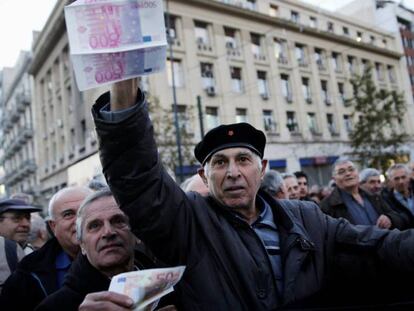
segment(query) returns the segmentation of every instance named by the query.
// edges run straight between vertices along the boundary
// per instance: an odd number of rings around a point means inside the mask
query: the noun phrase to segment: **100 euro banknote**
[[[160,298],[174,290],[173,287],[181,279],[185,269],[185,266],[178,266],[178,267],[158,269],[152,269],[123,273],[112,278],[110,285],[109,290],[129,296],[134,302],[134,310],[153,310],[156,306]]]

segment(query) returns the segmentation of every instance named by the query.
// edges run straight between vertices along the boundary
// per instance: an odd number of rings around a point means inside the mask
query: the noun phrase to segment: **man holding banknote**
[[[154,253],[161,260],[170,266],[187,265],[186,271],[176,290],[185,310],[270,310],[288,306],[296,308],[341,306],[367,303],[383,305],[394,299],[384,280],[401,272],[411,274],[414,270],[414,231],[404,232],[383,230],[370,226],[353,226],[344,219],[334,219],[321,213],[318,206],[311,202],[276,200],[258,189],[268,161],[263,159],[266,140],[262,132],[245,123],[220,126],[210,131],[195,148],[195,156],[203,166],[198,171],[209,189],[209,196],[204,197],[194,192],[184,193],[164,169],[160,161],[144,94],[136,88],[135,79],[113,84],[111,91],[101,96],[92,109],[100,144],[100,155],[105,176],[121,209],[129,216],[132,230]]]
[[[142,243],[138,243],[135,237],[130,230],[127,216],[120,210],[109,189],[105,188],[88,196],[81,205],[77,214],[76,223],[76,234],[81,246],[82,255],[75,260],[65,280],[63,287],[43,301],[36,310],[79,310],[93,310],[97,308],[101,310],[109,310],[122,307],[127,308],[133,306],[133,301],[127,296],[107,292],[111,278],[117,274],[137,270],[153,268],[161,264],[148,254]]]

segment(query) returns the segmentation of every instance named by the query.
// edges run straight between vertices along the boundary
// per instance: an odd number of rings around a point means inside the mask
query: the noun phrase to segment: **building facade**
[[[3,85],[1,105],[2,114],[0,131],[2,154],[0,161],[4,171],[3,182],[7,190],[8,195],[21,192],[33,195],[36,195],[38,191],[38,186],[36,178],[36,169],[34,139],[33,141],[34,132],[30,80],[27,70],[30,63],[30,52],[21,52],[14,68],[8,68],[3,70]]]
[[[181,123],[191,133],[195,144],[201,137],[201,119],[205,131],[223,123],[248,122],[265,131],[268,143],[264,156],[269,159],[270,168],[285,171],[303,170],[311,175],[311,183],[326,184],[330,178],[330,164],[338,157],[350,151],[348,133],[354,123],[351,107],[347,106],[345,100],[352,92],[349,78],[355,73],[361,73],[365,65],[378,66],[378,73],[374,78],[376,84],[384,88],[402,91],[403,79],[399,64],[401,56],[394,37],[389,33],[346,17],[342,17],[293,0],[224,1],[208,0],[170,0],[165,3],[167,31],[170,37],[171,50],[167,62],[166,71],[142,78],[142,87],[152,96],[157,98],[163,107],[171,109],[175,90],[179,115],[189,122]],[[83,92],[78,91],[70,62],[68,41],[62,9],[72,1],[59,1],[33,46],[33,58],[29,72],[33,76],[34,94],[33,99],[36,128],[35,137],[37,149],[38,180],[43,194],[49,196],[58,189],[71,183],[73,179],[68,174],[72,167],[90,158],[97,152],[97,144],[90,113],[91,104],[106,87]],[[402,125],[409,134],[414,132],[407,115]],[[185,171],[189,174],[195,172],[194,167],[188,164]],[[198,112],[197,97],[200,97],[201,109]]]

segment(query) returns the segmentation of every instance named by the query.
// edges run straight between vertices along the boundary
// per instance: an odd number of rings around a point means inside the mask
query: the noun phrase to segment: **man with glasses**
[[[76,228],[75,223],[77,211],[82,201],[93,191],[85,187],[68,187],[60,190],[52,197],[49,203],[49,225],[54,235],[55,236],[39,249],[23,259],[4,285],[0,299],[0,304],[4,310],[34,310],[39,303],[45,298],[62,287],[64,278],[80,249],[78,243],[76,236]]]
[[[0,202],[0,235],[8,239],[13,240],[20,244],[25,251],[26,254],[31,253],[32,249],[28,247],[27,243],[30,232],[31,224],[30,226],[31,213],[36,212],[41,210],[41,208],[34,207],[28,204],[21,200],[15,199],[6,199],[1,201]]]
[[[398,214],[390,209],[383,201],[379,195],[370,193],[364,190],[359,187],[359,173],[356,167],[350,160],[344,159],[338,159],[333,166],[333,173],[332,177],[335,182],[336,187],[329,196],[322,200],[321,205],[322,211],[331,216],[337,218],[343,217],[352,223],[358,225],[373,225],[385,229],[395,228],[404,229],[408,224]]]

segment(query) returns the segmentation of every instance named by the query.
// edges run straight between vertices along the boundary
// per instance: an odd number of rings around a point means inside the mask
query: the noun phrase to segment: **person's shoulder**
[[[24,270],[29,269],[29,270],[35,267],[49,263],[54,262],[56,257],[58,253],[61,249],[61,247],[56,238],[53,238],[48,241],[40,248],[25,256],[21,261],[19,265],[19,268]]]

